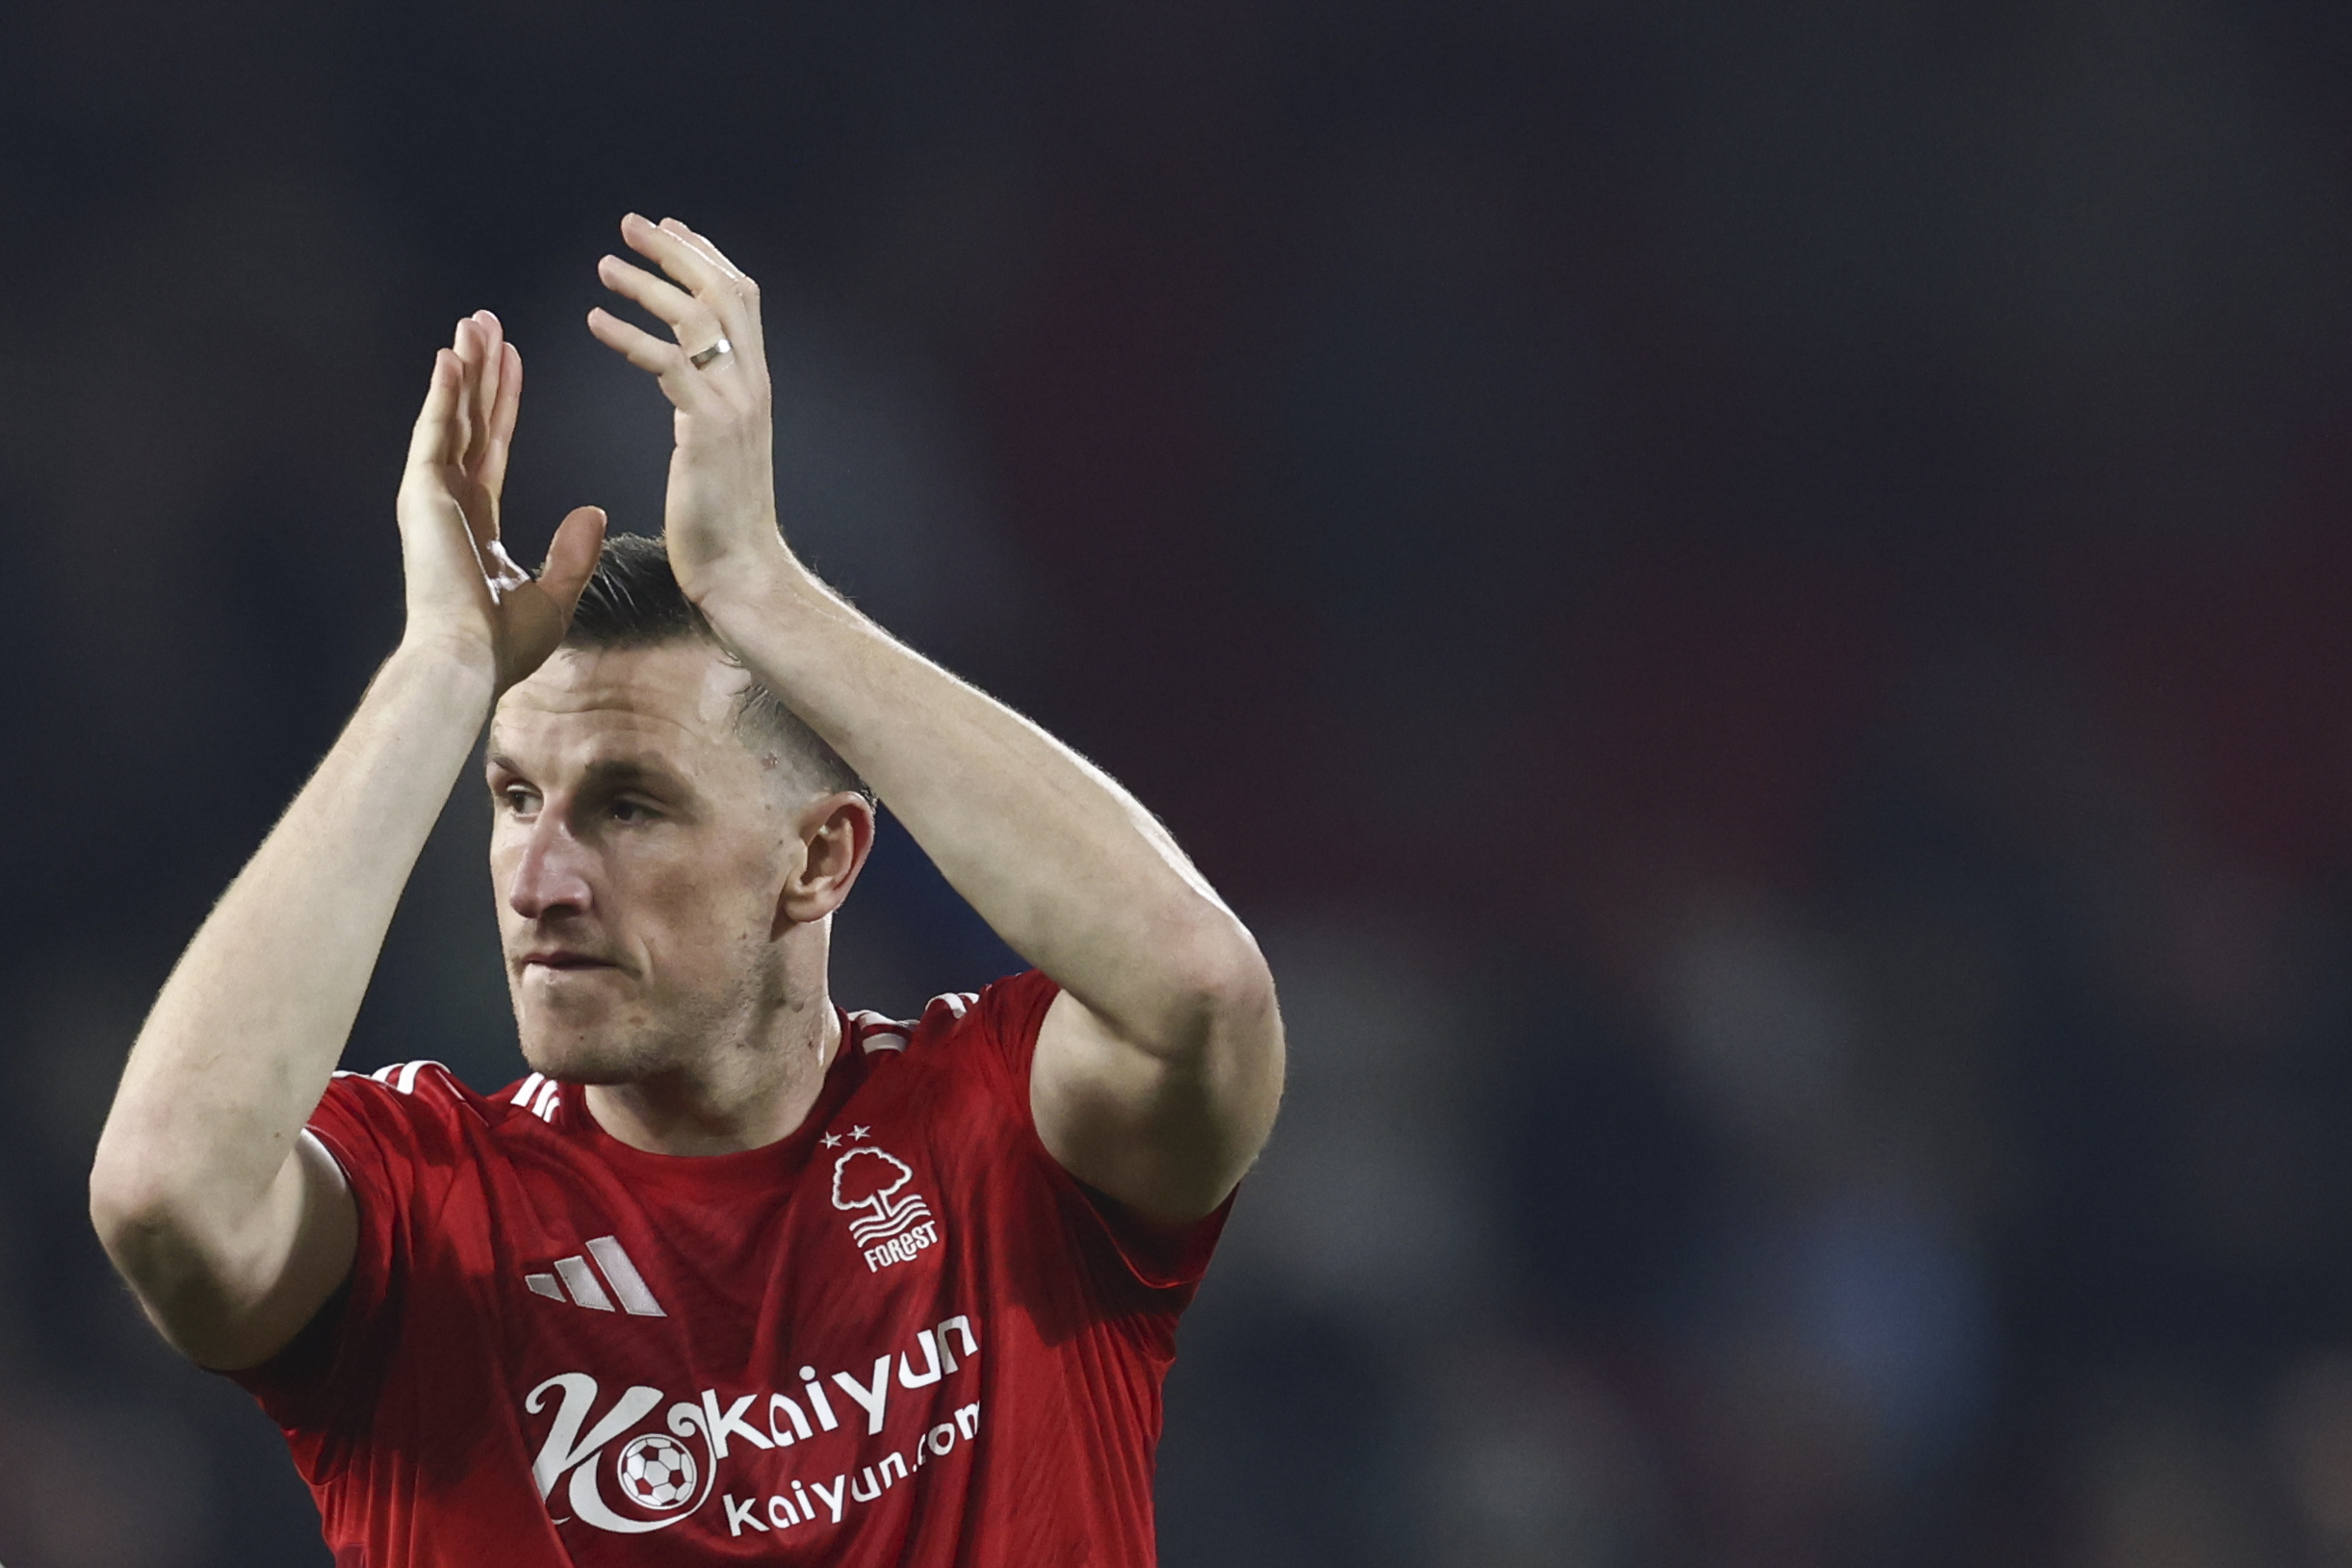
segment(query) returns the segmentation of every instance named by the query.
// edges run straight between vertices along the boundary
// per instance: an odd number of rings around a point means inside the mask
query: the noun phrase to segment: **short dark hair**
[[[596,567],[578,603],[562,646],[590,651],[640,648],[697,638],[721,647],[707,619],[677,583],[662,538],[616,532],[605,538]],[[756,749],[763,742],[774,746],[798,776],[823,792],[853,791],[873,802],[873,792],[833,748],[755,678],[738,699],[735,717],[739,734]]]

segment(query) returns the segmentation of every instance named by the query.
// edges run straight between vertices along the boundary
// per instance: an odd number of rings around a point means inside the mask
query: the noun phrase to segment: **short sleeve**
[[[338,1072],[304,1130],[330,1154],[346,1178],[357,1211],[358,1234],[352,1268],[347,1281],[296,1338],[269,1361],[225,1375],[254,1396],[268,1414],[289,1432],[330,1437],[371,1402],[400,1334],[420,1208],[430,1210],[436,1187],[445,1186],[464,1139],[455,1121],[463,1115],[464,1090],[436,1064],[411,1064],[375,1078]],[[316,1456],[331,1463],[332,1443]]]
[[[1126,1276],[1149,1291],[1176,1294],[1180,1306],[1202,1280],[1232,1206],[1232,1194],[1212,1213],[1187,1225],[1168,1226],[1149,1221],[1068,1172],[1045,1146],[1036,1130],[1028,1089],[1038,1039],[1045,1017],[1062,988],[1043,972],[1032,969],[991,984],[978,992],[938,997],[927,1008],[918,1031],[937,1029],[956,1036],[949,1048],[977,1048],[998,1068],[999,1090],[1023,1130],[1029,1154],[1067,1199],[1064,1206],[1108,1244]]]

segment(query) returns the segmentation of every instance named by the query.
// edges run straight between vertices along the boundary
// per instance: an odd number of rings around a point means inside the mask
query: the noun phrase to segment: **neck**
[[[645,1152],[685,1156],[706,1156],[761,1147],[789,1136],[804,1123],[822,1090],[826,1072],[841,1045],[841,1025],[825,988],[819,985],[812,996],[776,1014],[759,1039],[728,1049],[711,1061],[625,1083],[587,1085],[584,1104],[598,1124],[618,1141]]]

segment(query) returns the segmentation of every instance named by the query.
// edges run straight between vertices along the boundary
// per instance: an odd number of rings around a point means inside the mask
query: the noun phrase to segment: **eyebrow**
[[[685,780],[666,768],[630,758],[614,758],[592,762],[585,770],[585,783],[609,789],[640,786],[679,795],[691,794],[691,789]],[[529,774],[501,750],[490,748],[485,750],[485,762],[490,767],[521,776]]]

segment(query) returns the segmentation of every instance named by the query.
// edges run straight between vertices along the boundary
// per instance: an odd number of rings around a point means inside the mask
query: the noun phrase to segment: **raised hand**
[[[792,561],[777,530],[772,464],[772,409],[756,285],[707,240],[674,218],[657,225],[633,213],[620,225],[625,244],[659,267],[666,279],[609,254],[599,263],[599,278],[614,293],[636,303],[670,327],[674,338],[666,341],[599,308],[589,313],[588,325],[597,339],[656,377],[674,407],[675,445],[666,490],[665,530],[671,566],[686,595],[700,604],[718,589],[756,588]]]
[[[557,645],[597,559],[606,519],[597,507],[578,507],[558,527],[542,578],[535,580],[504,551],[500,532],[500,499],[521,396],[522,361],[495,317],[484,310],[458,322],[452,347],[437,350],[428,391],[413,433],[397,504],[405,576],[408,640],[449,646],[464,656],[487,661],[501,692],[534,670]]]

